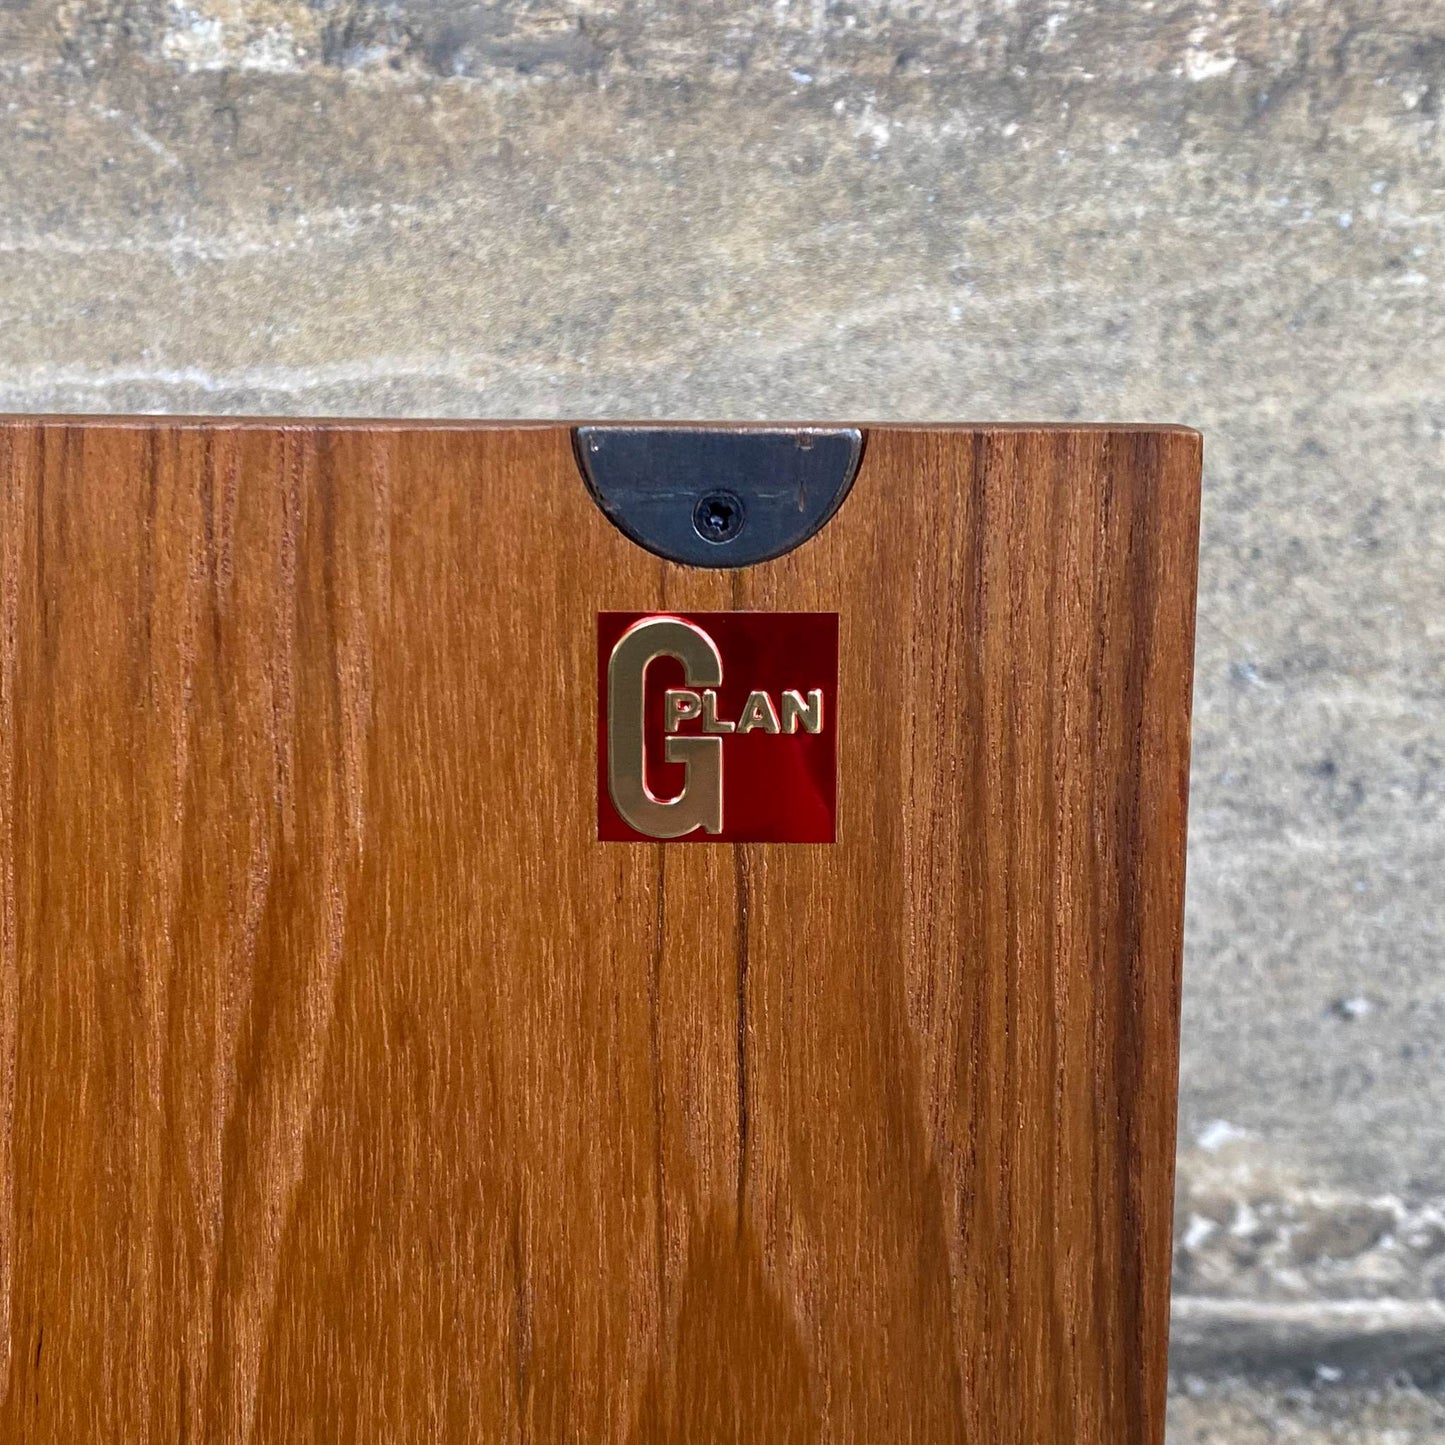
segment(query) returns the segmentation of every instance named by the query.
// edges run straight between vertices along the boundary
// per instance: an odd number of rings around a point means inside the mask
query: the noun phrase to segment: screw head
[[[724,490],[715,490],[707,493],[698,500],[693,512],[693,526],[699,537],[712,544],[722,544],[730,541],[738,535],[745,524],[746,516],[742,502],[735,494]]]

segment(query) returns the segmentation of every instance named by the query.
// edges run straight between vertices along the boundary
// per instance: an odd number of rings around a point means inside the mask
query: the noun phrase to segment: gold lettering
[[[753,691],[749,695],[737,724],[736,730],[739,734],[760,728],[768,734],[777,734],[780,730],[779,720],[772,702],[765,691]]]
[[[685,689],[668,689],[665,694],[665,733],[676,733],[681,722],[697,718],[700,714],[702,703],[698,693]]]
[[[686,779],[681,793],[669,800],[656,797],[647,785],[643,708],[646,673],[651,663],[661,657],[672,657],[683,663],[685,679],[695,687],[722,682],[722,662],[714,641],[701,629],[676,617],[648,617],[630,626],[614,647],[608,666],[608,783],[610,796],[622,820],[638,832],[660,839],[678,838],[699,828],[714,835],[722,830],[722,742],[718,739],[695,737],[668,737],[664,745],[664,759],[684,766]]]
[[[703,732],[710,734],[732,734],[736,725],[731,721],[719,719],[716,714],[717,696],[715,689],[708,688],[702,692],[702,714]]]
[[[782,731],[791,734],[796,733],[800,721],[804,731],[810,734],[820,734],[823,724],[823,694],[821,689],[813,689],[808,692],[806,701],[798,690],[785,690],[782,695]]]

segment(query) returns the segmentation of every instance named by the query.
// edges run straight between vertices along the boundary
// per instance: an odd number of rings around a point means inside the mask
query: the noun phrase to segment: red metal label
[[[598,616],[598,838],[607,842],[644,840],[827,843],[835,841],[838,623],[837,613],[760,612],[647,613],[606,611]]]

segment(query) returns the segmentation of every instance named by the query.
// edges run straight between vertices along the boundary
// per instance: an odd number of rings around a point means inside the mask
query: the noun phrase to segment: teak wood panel
[[[565,427],[11,422],[0,426],[0,1432],[5,1441],[942,1441],[1154,1445],[1162,1439],[1199,441],[1178,429],[872,429],[856,489],[827,529],[793,555],[740,573],[689,572],[637,550],[597,513],[579,481]],[[595,613],[652,609],[836,609],[841,619],[839,842],[835,846],[598,844],[595,833]]]

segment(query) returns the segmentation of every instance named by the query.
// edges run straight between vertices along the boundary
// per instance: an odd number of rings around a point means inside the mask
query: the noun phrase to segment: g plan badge
[[[598,838],[607,842],[639,840],[828,843],[835,841],[838,620],[836,613],[760,612],[667,613],[603,612],[598,617]]]

